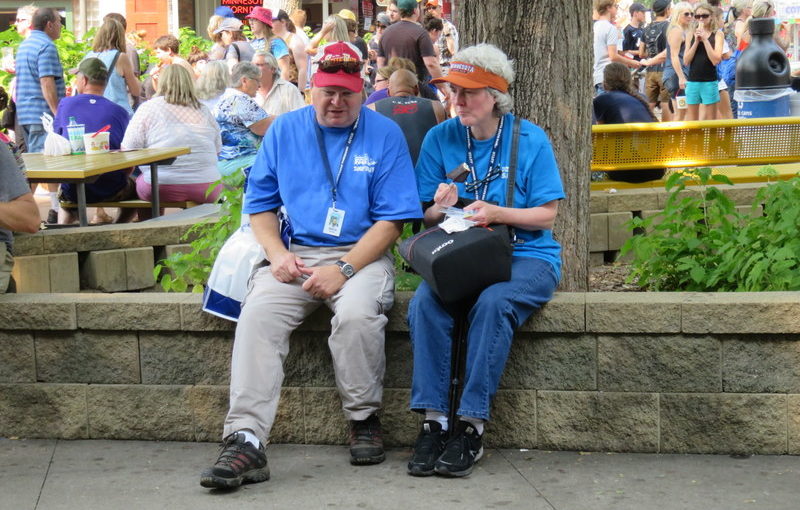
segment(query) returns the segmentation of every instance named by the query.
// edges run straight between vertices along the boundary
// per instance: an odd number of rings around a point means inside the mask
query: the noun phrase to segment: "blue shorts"
[[[685,89],[686,95],[686,103],[689,105],[693,105],[702,104],[707,105],[714,104],[720,101],[719,89],[719,85],[718,81],[702,82],[696,82],[688,81]]]

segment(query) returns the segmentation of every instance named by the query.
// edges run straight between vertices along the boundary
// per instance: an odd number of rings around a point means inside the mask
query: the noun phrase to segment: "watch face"
[[[354,274],[354,270],[353,266],[349,264],[345,264],[345,265],[341,267],[341,271],[347,278],[351,278]]]

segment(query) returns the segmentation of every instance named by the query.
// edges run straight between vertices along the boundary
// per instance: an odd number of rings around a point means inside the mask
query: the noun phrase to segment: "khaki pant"
[[[11,270],[12,272],[14,262],[12,254],[9,252],[5,243],[0,240],[0,294],[6,293],[9,287],[11,275]]]
[[[394,275],[393,257],[389,253],[359,271],[332,297],[324,301],[313,297],[302,289],[302,278],[287,284],[276,281],[268,267],[260,268],[252,278],[236,330],[232,359],[229,411],[225,421],[223,437],[242,429],[251,429],[261,441],[267,441],[274,421],[284,375],[283,363],[288,353],[290,333],[324,302],[334,312],[328,344],[332,355],[336,381],[346,418],[352,420],[363,420],[380,408],[385,367],[384,334],[388,320],[384,314],[393,305]],[[292,250],[309,267],[333,264],[348,252],[350,247],[319,248],[293,245]]]

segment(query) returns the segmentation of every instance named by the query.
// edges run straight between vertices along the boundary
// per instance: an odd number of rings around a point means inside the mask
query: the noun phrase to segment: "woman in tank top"
[[[686,78],[688,74],[688,69],[683,63],[683,59],[686,39],[691,26],[691,21],[693,13],[691,5],[687,2],[680,2],[673,6],[669,26],[667,30],[667,55],[664,68],[663,81],[671,97],[671,105],[674,115],[673,120],[678,121],[684,120],[686,110],[677,108],[676,97],[686,88]]]
[[[714,14],[713,8],[708,3],[701,3],[696,6],[694,13],[696,28],[689,38],[686,47],[684,55],[684,63],[689,66],[689,73],[686,88],[686,94],[687,112],[685,120],[710,120],[716,118],[716,105],[720,100],[718,75],[716,67],[720,63],[722,56],[724,36],[718,25],[718,19]]]
[[[123,107],[130,114],[134,113],[128,96],[136,97],[140,96],[140,83],[135,75],[131,60],[127,58],[118,58],[125,53],[126,44],[125,33],[121,24],[113,18],[107,18],[96,33],[93,44],[93,50],[85,56],[99,58],[109,69],[109,79],[104,93],[104,97]]]

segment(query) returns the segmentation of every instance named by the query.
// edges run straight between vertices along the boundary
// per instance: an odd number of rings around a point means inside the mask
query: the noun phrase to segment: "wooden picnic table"
[[[108,153],[91,155],[46,156],[41,153],[23,153],[26,169],[26,176],[31,183],[50,182],[77,184],[78,211],[80,226],[88,226],[86,207],[85,183],[91,183],[100,175],[114,171],[140,165],[150,165],[152,192],[151,204],[153,217],[159,216],[160,205],[157,169],[158,165],[168,165],[173,163],[177,156],[190,153],[189,147],[175,147],[171,148],[150,148],[119,151],[112,151]]]

